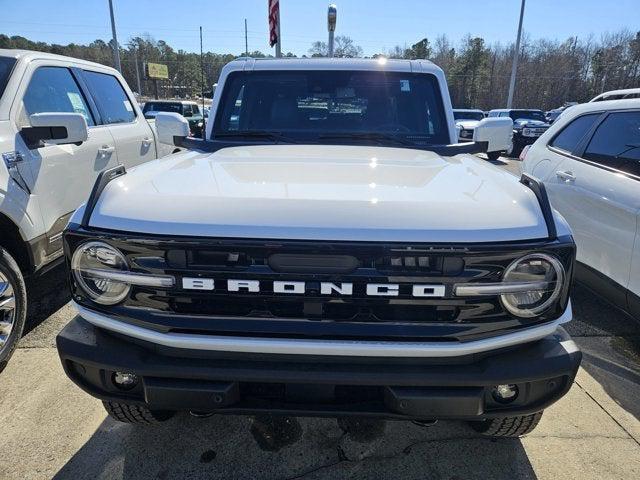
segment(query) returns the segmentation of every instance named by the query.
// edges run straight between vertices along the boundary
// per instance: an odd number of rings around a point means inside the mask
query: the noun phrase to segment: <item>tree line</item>
[[[606,90],[640,87],[640,32],[622,31],[606,34],[597,39],[592,36],[582,39],[571,37],[563,41],[542,39],[532,40],[525,35],[521,48],[514,102],[514,107],[551,109],[572,101],[583,102]],[[445,71],[454,107],[490,109],[504,107],[506,100],[515,45],[488,44],[480,37],[467,36],[456,44],[444,34],[432,40],[425,38],[410,46],[397,46],[386,52],[380,52],[372,57],[385,56],[391,58],[430,59]],[[143,67],[147,62],[168,64],[169,79],[160,81],[160,91],[163,96],[195,97],[201,92],[201,60],[199,54],[174,49],[163,40],[156,40],[148,36],[137,36],[120,46],[122,73],[133,90],[146,95],[152,95],[154,82],[145,78]],[[70,44],[62,45],[35,42],[19,36],[0,35],[0,48],[16,48],[42,51],[75,57],[113,66],[112,43],[98,39],[87,45]],[[203,56],[202,68],[206,95],[211,96],[211,87],[216,83],[223,65],[243,54],[206,52]],[[336,36],[334,54],[338,57],[362,57],[364,51],[348,36]],[[313,42],[308,52],[309,57],[327,56],[327,46],[324,41]],[[253,57],[267,57],[263,52],[253,51],[248,54]]]

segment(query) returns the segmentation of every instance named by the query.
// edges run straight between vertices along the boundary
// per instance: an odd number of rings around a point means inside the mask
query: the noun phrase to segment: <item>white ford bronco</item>
[[[58,350],[67,375],[85,391],[101,400],[111,416],[125,422],[147,424],[166,420],[178,411],[230,414],[274,414],[335,417],[359,415],[430,422],[440,419],[465,419],[486,436],[518,436],[534,429],[545,408],[569,391],[582,356],[561,325],[572,319],[569,292],[576,249],[565,220],[551,209],[543,186],[533,177],[516,178],[472,154],[488,150],[511,135],[511,119],[484,119],[474,128],[474,142],[458,144],[452,108],[443,71],[428,61],[303,59],[283,60],[238,59],[221,72],[205,140],[186,139],[188,124],[178,114],[162,113],[157,116],[160,139],[188,150],[132,169],[116,168],[100,176],[86,204],[72,216],[63,238],[77,316],[57,337]]]
[[[73,212],[86,200],[100,172],[121,164],[131,167],[172,151],[176,147],[162,146],[156,142],[154,133],[144,117],[124,79],[116,70],[99,64],[62,56],[32,51],[0,49],[0,372],[6,364],[22,333],[26,312],[26,292],[24,277],[42,273],[62,258],[62,232]]]

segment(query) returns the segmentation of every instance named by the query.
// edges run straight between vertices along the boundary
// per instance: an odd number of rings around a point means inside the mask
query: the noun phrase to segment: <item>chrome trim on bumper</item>
[[[572,320],[572,311],[570,302],[562,316],[553,322],[490,338],[466,342],[407,342],[331,340],[218,336],[192,334],[164,333],[151,330],[119,321],[81,306],[73,302],[81,317],[95,326],[141,340],[169,347],[187,349],[232,352],[274,354],[379,357],[451,357],[468,355],[497,349],[537,340],[551,334],[562,324]]]

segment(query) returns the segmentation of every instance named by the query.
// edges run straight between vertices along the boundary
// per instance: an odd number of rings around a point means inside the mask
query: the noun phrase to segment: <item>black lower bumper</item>
[[[100,399],[140,404],[159,410],[192,410],[236,414],[252,414],[263,412],[305,416],[363,415],[398,419],[473,419],[526,414],[542,410],[563,396],[570,388],[581,360],[581,351],[566,347],[569,337],[562,328],[542,340],[504,350],[459,358],[437,359],[408,359],[294,356],[231,354],[177,350],[132,340],[95,327],[77,316],[57,337],[58,350],[66,373],[74,382],[90,394]],[[137,374],[139,381],[127,391],[117,387],[113,380],[115,371]],[[516,384],[518,394],[511,402],[502,401],[492,393],[494,385]]]

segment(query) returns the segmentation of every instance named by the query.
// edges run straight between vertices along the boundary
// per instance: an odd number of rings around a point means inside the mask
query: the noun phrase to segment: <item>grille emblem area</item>
[[[234,293],[271,293],[277,295],[302,295],[311,294],[325,296],[354,296],[354,287],[359,287],[359,291],[362,291],[364,296],[373,297],[396,297],[400,295],[402,289],[407,284],[391,283],[369,283],[355,284],[351,282],[312,282],[280,280],[275,281],[232,279],[217,281],[211,278],[192,277],[184,277],[181,284],[183,290],[198,290]],[[446,290],[444,285],[436,284],[409,284],[411,297],[422,297],[441,298],[445,296]]]

